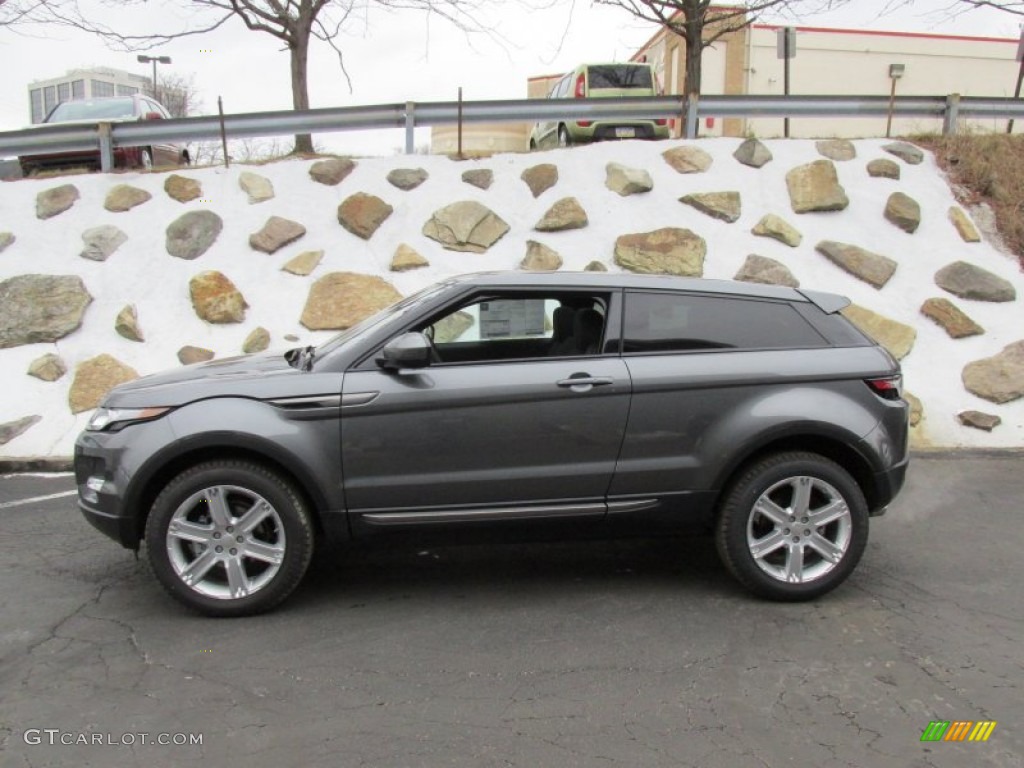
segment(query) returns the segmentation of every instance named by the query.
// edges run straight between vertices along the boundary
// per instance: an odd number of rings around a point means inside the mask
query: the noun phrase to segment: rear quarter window
[[[664,293],[631,292],[626,294],[625,305],[623,352],[628,354],[726,349],[745,350],[825,347],[829,343],[787,302],[727,297]]]

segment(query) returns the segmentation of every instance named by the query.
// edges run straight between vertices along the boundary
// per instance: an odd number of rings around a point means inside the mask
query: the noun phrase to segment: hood
[[[339,394],[341,374],[299,370],[290,366],[283,353],[278,351],[213,360],[145,376],[118,386],[109,393],[102,404],[108,407],[175,407],[199,400],[219,397],[241,397],[260,400],[274,398],[320,394]]]

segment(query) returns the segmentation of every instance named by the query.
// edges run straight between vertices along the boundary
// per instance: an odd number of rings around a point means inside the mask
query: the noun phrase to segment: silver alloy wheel
[[[257,592],[268,584],[280,570],[285,555],[286,543],[284,527],[277,510],[264,498],[250,489],[231,485],[218,485],[203,489],[191,495],[178,506],[172,516],[166,532],[166,547],[170,563],[177,577],[193,591],[204,596],[225,600],[242,598]]]
[[[795,584],[812,582],[832,571],[843,559],[850,545],[853,530],[851,512],[845,499],[832,485],[817,477],[795,476],[776,483],[761,494],[751,509],[746,528],[746,540],[751,555],[760,569],[778,581]]]

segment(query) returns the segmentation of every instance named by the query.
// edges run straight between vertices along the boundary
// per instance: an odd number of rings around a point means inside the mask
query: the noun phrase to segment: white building
[[[33,81],[28,86],[31,121],[33,124],[42,122],[49,113],[57,104],[67,100],[99,97],[126,96],[138,93],[149,93],[152,87],[150,78],[116,69],[102,67],[98,68],[69,70],[65,75],[50,79]]]

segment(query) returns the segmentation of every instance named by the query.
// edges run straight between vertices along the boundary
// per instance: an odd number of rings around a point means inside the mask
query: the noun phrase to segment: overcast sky
[[[618,9],[565,0],[546,10],[528,12],[515,2],[495,2],[483,21],[494,28],[506,42],[481,34],[466,36],[440,18],[413,11],[372,12],[351,20],[340,40],[352,85],[351,92],[341,72],[336,54],[323,44],[314,44],[310,57],[310,106],[315,107],[455,99],[458,86],[463,86],[465,99],[525,98],[527,77],[564,71],[583,61],[625,60],[656,31]],[[218,95],[223,98],[226,113],[287,109],[291,107],[288,55],[273,36],[247,30],[235,19],[212,34],[178,40],[151,53],[173,57],[169,70],[194,77],[206,114],[215,112]],[[152,66],[136,63],[135,55],[111,51],[100,39],[70,30],[49,28],[19,33],[0,28],[0,130],[13,130],[29,124],[27,85],[34,80],[56,77],[73,68],[104,65],[149,75]],[[952,0],[918,0],[909,7],[879,16],[891,0],[857,0],[840,10],[803,18],[796,23],[812,26],[860,28],[1017,38],[1022,17],[993,10],[973,10],[951,20],[945,12]],[[151,0],[145,7],[145,16],[130,19],[137,25],[157,23],[168,30],[189,4],[184,0]],[[80,0],[81,8],[95,8],[101,17],[107,10],[96,0]],[[401,145],[401,133],[395,132],[393,145]]]

